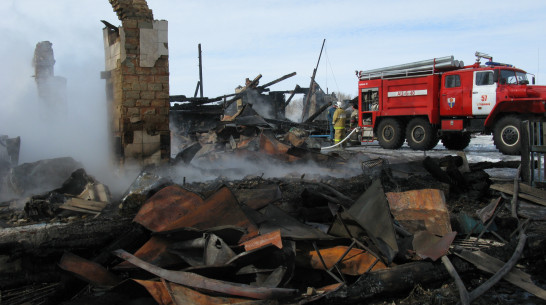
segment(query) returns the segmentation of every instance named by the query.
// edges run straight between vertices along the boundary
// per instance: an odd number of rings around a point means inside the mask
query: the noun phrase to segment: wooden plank
[[[493,184],[489,187],[494,190],[500,191],[507,194],[512,195],[514,194],[513,185],[514,184]],[[519,192],[518,197],[541,205],[546,206],[546,199],[541,198],[528,194]],[[520,185],[521,187],[521,182]]]
[[[107,204],[106,202],[102,202],[90,200],[86,200],[78,198],[70,198],[70,199],[66,201],[63,205],[67,205],[80,208],[94,211],[99,212],[103,210],[106,206]]]
[[[519,185],[522,192],[523,190],[523,192],[536,197],[541,198],[546,198],[546,191],[536,188],[533,187],[525,183],[521,183]]]
[[[456,255],[470,262],[480,269],[486,272],[493,273],[497,272],[505,263],[498,259],[480,251],[470,251],[464,250],[459,253],[455,252]],[[546,290],[543,289],[535,285],[532,281],[530,275],[518,269],[514,268],[503,278],[507,281],[527,291],[544,300],[546,300]]]

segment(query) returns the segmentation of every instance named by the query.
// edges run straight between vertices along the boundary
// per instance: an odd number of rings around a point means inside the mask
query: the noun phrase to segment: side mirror
[[[533,76],[532,79],[532,84],[535,85],[535,76]]]

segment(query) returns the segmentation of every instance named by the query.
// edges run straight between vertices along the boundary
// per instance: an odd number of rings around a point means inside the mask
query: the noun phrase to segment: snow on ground
[[[389,150],[381,148],[376,140],[368,143],[364,143],[360,146],[349,147],[348,150],[358,150],[370,156],[370,158],[385,158],[392,164],[422,159],[424,156],[428,156],[438,158],[449,155],[456,155],[458,151],[448,150],[443,146],[441,142],[432,150],[426,151],[416,151],[411,149],[406,142],[399,150]],[[504,155],[498,151],[493,143],[492,136],[488,135],[477,135],[472,138],[468,147],[464,149],[468,162],[473,163],[489,161],[489,162],[510,161],[520,161],[520,156],[514,156]],[[486,170],[488,174],[497,179],[512,179],[516,174],[516,169],[508,168],[495,168],[497,169]]]

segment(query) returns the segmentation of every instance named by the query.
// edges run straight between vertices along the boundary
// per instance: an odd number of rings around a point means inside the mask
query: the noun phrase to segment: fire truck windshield
[[[500,73],[500,84],[528,84],[529,82],[526,73],[512,70],[501,70]]]

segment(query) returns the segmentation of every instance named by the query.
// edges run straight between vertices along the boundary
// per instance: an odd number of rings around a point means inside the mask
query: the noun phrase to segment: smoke
[[[317,163],[311,160],[304,160],[292,162],[288,162],[259,152],[254,156],[251,151],[243,151],[238,155],[234,152],[215,152],[195,159],[188,165],[179,165],[175,167],[169,172],[162,173],[165,176],[169,176],[174,182],[179,184],[197,182],[204,182],[218,179],[229,180],[239,180],[248,177],[259,176],[265,179],[280,178],[300,178],[304,175],[306,179],[329,177],[342,178],[347,178],[359,175],[363,173],[361,165],[362,161],[366,161],[370,158],[362,154],[356,154],[352,155],[350,160],[346,160],[329,165],[325,162]]]
[[[293,99],[290,103],[286,108],[285,114],[286,118],[294,122],[300,122],[301,120],[301,113],[303,110],[303,98],[298,98],[300,99]]]
[[[247,103],[252,104],[252,108],[262,117],[272,119],[276,118],[274,110],[272,106],[273,102],[269,97],[267,98],[263,95],[254,90],[248,90],[246,95]]]
[[[103,59],[99,57],[88,57],[83,61],[69,57],[56,57],[55,75],[67,78],[65,97],[66,102],[50,103],[39,97],[32,64],[35,45],[13,39],[9,44],[11,49],[2,48],[0,55],[3,61],[4,70],[1,74],[0,90],[3,94],[0,115],[0,133],[12,137],[21,136],[19,164],[60,157],[70,157],[83,164],[87,172],[100,180],[111,175],[109,156],[107,107],[104,80],[100,79],[100,71],[103,66]],[[52,48],[55,49],[55,41]]]

